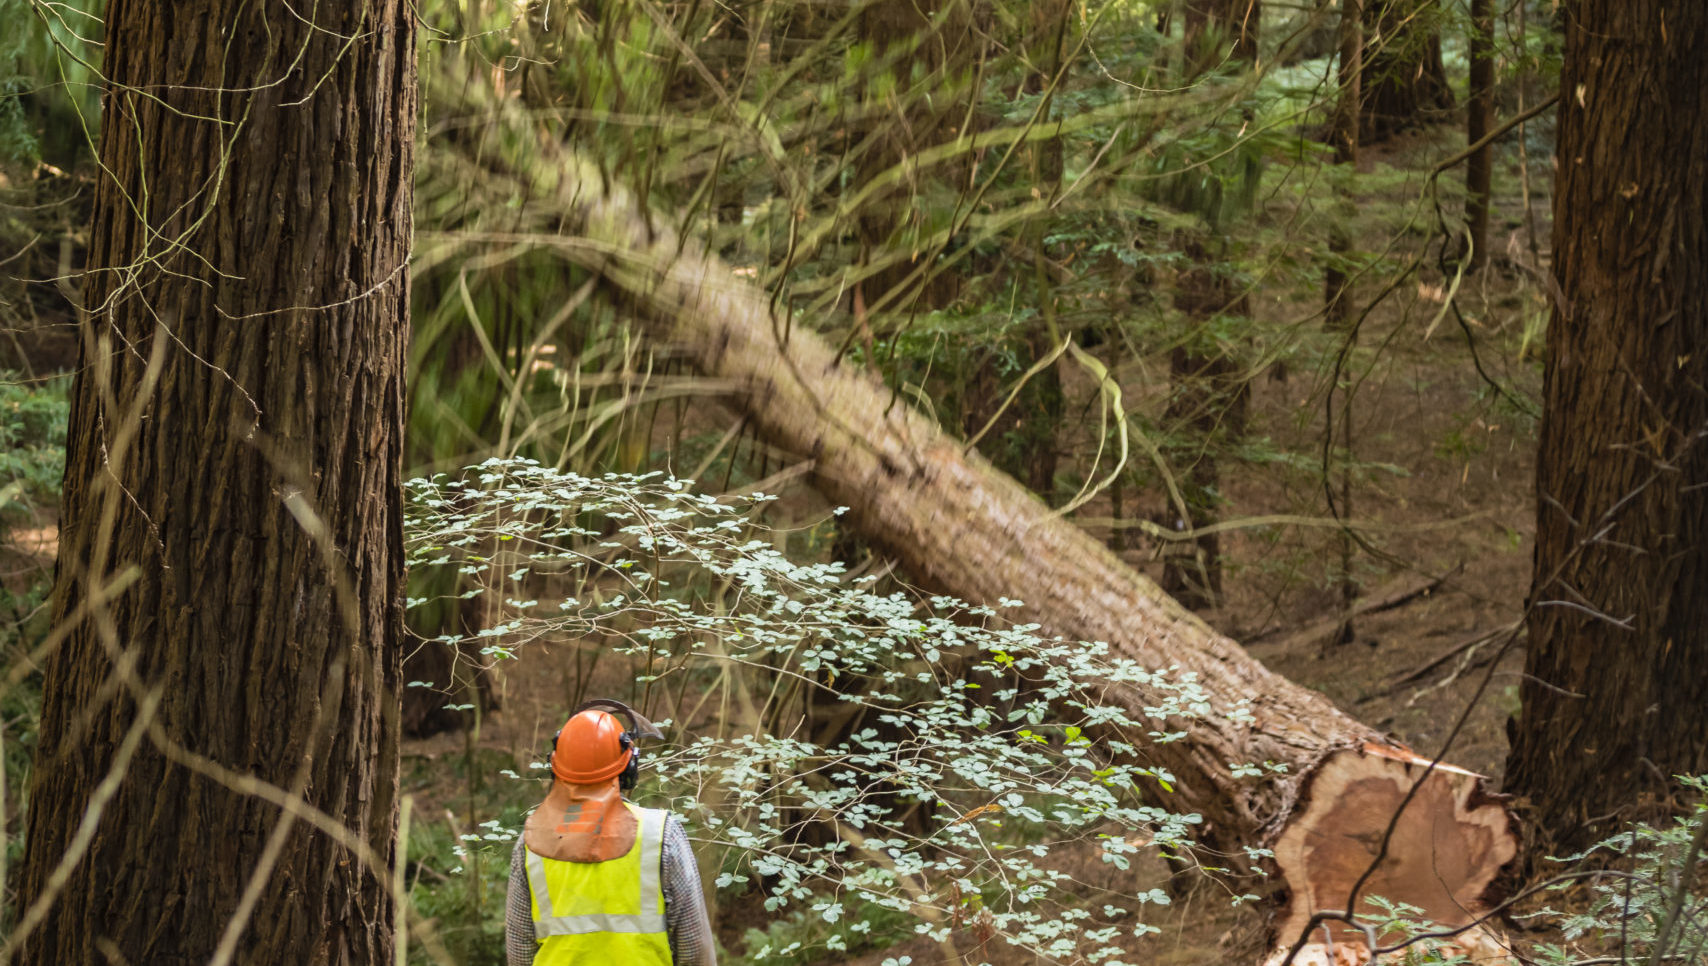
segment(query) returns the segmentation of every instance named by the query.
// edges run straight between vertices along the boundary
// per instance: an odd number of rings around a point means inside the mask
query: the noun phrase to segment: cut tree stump
[[[929,589],[976,602],[1023,600],[1015,619],[1039,623],[1043,635],[1109,643],[1117,657],[1195,677],[1213,707],[1242,712],[1166,720],[1158,728],[1186,733],[1185,740],[1145,747],[1147,763],[1167,769],[1176,779],[1169,809],[1203,816],[1198,839],[1214,865],[1249,866],[1244,849],[1286,843],[1297,855],[1274,864],[1290,900],[1273,920],[1280,949],[1293,943],[1286,926],[1307,921],[1321,903],[1344,903],[1357,842],[1373,855],[1408,776],[1423,775],[1411,753],[1318,695],[1268,670],[1023,487],[904,402],[870,372],[842,362],[827,341],[777,313],[771,295],[640,204],[628,189],[551,136],[537,135],[514,109],[486,105],[497,118],[482,146],[480,167],[453,175],[492,191],[502,219],[492,233],[468,232],[443,238],[456,243],[535,244],[600,274],[635,306],[650,337],[685,353],[705,375],[729,387],[728,401],[768,443],[812,460],[812,484],[830,501],[850,508],[845,519]],[[1436,768],[1397,825],[1394,853],[1376,884],[1383,894],[1416,902],[1432,920],[1453,923],[1478,912],[1482,891],[1518,849],[1506,810],[1473,788],[1477,779],[1457,769]],[[1165,697],[1137,683],[1110,683],[1103,698],[1139,716]],[[1458,888],[1437,889],[1438,869],[1425,852],[1436,843],[1450,844]],[[1266,762],[1263,778],[1234,778],[1231,765]],[[1336,942],[1339,952],[1354,956],[1365,947],[1361,934],[1356,943]]]
[[[1297,803],[1274,841],[1275,863],[1291,890],[1276,920],[1277,947],[1269,962],[1278,965],[1308,927],[1319,936],[1326,929],[1339,950],[1331,950],[1325,938],[1303,947],[1293,963],[1368,962],[1367,933],[1339,920],[1311,923],[1317,911],[1344,910],[1357,887],[1356,908],[1367,909],[1370,896],[1423,908],[1440,927],[1453,928],[1469,925],[1495,906],[1497,873],[1518,855],[1518,829],[1502,798],[1487,792],[1484,777],[1449,765],[1437,764],[1396,746],[1371,743],[1332,753],[1303,779]],[[1506,961],[1504,950],[1480,929],[1461,936],[1458,944],[1480,962]],[[1365,878],[1383,848],[1385,830],[1403,806],[1379,867]]]

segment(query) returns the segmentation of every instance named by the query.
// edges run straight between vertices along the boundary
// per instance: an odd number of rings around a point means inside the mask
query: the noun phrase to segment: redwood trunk
[[[69,634],[44,667],[44,707],[21,884],[22,907],[48,910],[17,949],[24,963],[208,964],[224,940],[237,963],[391,964],[394,914],[387,885],[358,854],[259,798],[203,776],[222,769],[295,791],[387,864],[395,832],[402,591],[400,480],[416,76],[413,7],[393,0],[300,7],[232,0],[164,4],[117,0],[108,7],[101,165],[84,299],[83,350],[71,414],[54,616]],[[111,790],[79,861],[77,830]],[[94,597],[127,571],[135,581],[103,606]],[[251,879],[263,884],[246,915],[237,910]],[[62,860],[72,864],[62,888],[52,881]]]
[[[1539,828],[1559,849],[1593,841],[1617,827],[1646,796],[1666,795],[1670,775],[1708,772],[1708,428],[1708,192],[1698,169],[1708,150],[1708,5],[1647,0],[1586,0],[1567,8],[1555,206],[1555,276],[1564,295],[1548,329],[1544,417],[1537,463],[1537,539],[1522,706],[1507,770],[1508,787],[1530,799]]]
[[[1406,129],[1446,120],[1455,103],[1444,67],[1436,11],[1438,0],[1363,0],[1364,43],[1359,137],[1367,145],[1381,142]]]
[[[829,500],[849,507],[848,520],[924,585],[974,602],[1020,599],[1017,619],[1038,622],[1043,634],[1111,644],[1114,655],[1195,678],[1215,712],[1157,725],[1187,737],[1145,748],[1146,757],[1176,777],[1169,808],[1201,815],[1200,842],[1239,855],[1238,846],[1294,841],[1279,870],[1290,903],[1280,936],[1290,942],[1314,909],[1341,907],[1349,887],[1343,873],[1369,864],[1383,840],[1390,811],[1350,807],[1340,789],[1381,790],[1394,803],[1424,770],[1401,749],[1316,694],[1272,673],[1116,558],[1102,543],[1055,514],[1029,491],[909,407],[871,374],[839,362],[833,347],[801,326],[776,317],[768,293],[735,277],[729,266],[647,214],[628,191],[573,154],[559,153],[554,162],[489,174],[489,189],[535,197],[529,217],[561,234],[529,236],[594,269],[643,307],[641,318],[655,338],[677,344],[710,376],[731,387],[731,401],[768,442],[812,459],[814,484]],[[1503,809],[1480,798],[1475,777],[1437,770],[1425,779],[1425,791],[1402,817],[1381,878],[1383,896],[1416,903],[1439,922],[1462,923],[1482,908],[1484,890],[1517,849]],[[1166,697],[1138,683],[1111,683],[1106,698],[1140,715]],[[1261,778],[1235,779],[1230,762],[1283,765]],[[1442,853],[1467,857],[1454,871],[1436,861]],[[511,245],[514,234],[463,236]],[[496,130],[488,157],[499,158]],[[1444,880],[1452,901],[1439,901]]]
[[[1474,146],[1487,134],[1492,117],[1494,69],[1493,0],[1470,0],[1469,59],[1469,83],[1470,93],[1467,111],[1467,143]],[[1492,145],[1482,145],[1467,158],[1466,177],[1466,220],[1470,246],[1469,271],[1475,271],[1486,261],[1491,187]]]

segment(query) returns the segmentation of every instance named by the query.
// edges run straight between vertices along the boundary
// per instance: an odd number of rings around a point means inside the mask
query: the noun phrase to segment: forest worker
[[[639,772],[638,739],[663,737],[651,722],[619,701],[600,699],[584,703],[557,734],[548,762],[554,781],[544,801],[530,814],[513,853],[507,900],[506,945],[508,966],[716,966],[716,953],[695,858],[680,822],[664,810],[641,808],[624,800],[622,793],[633,789]],[[627,730],[612,712],[628,718]]]

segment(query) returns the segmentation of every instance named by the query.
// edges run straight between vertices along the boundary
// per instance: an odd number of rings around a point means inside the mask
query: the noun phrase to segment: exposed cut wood
[[[1429,760],[1390,745],[1367,744],[1359,748],[1340,750],[1327,758],[1303,781],[1299,799],[1273,846],[1276,865],[1292,889],[1276,928],[1281,953],[1301,936],[1318,910],[1345,910],[1357,887],[1355,910],[1367,910],[1372,895],[1430,910],[1432,919],[1444,927],[1465,926],[1491,909],[1496,873],[1517,855],[1518,837],[1513,818],[1500,799],[1487,793],[1482,776],[1441,763],[1426,776]],[[1364,932],[1337,920],[1327,923],[1331,935],[1352,954],[1367,944]],[[1375,872],[1363,878],[1383,849],[1383,831],[1403,804],[1405,808]],[[1486,936],[1466,937],[1467,948],[1486,943]],[[1319,958],[1327,953],[1323,943],[1313,943]],[[1421,778],[1422,782],[1408,804],[1405,799]]]
[[[1444,960],[1456,954],[1463,955],[1476,966],[1509,966],[1517,961],[1503,944],[1489,932],[1473,930],[1444,943],[1439,950]],[[1364,966],[1378,961],[1368,952],[1367,941],[1357,942],[1309,943],[1292,956],[1290,966]],[[1284,966],[1290,950],[1276,950],[1263,966]],[[1381,962],[1398,962],[1398,952],[1387,955]]]
[[[1236,642],[1218,634],[1106,548],[905,403],[868,372],[842,363],[828,343],[777,312],[770,295],[643,208],[626,189],[548,137],[529,147],[529,157],[558,158],[556,166],[501,167],[505,146],[493,138],[481,181],[506,197],[534,198],[522,214],[506,211],[506,234],[461,238],[514,244],[517,218],[541,231],[531,239],[599,272],[637,304],[651,335],[684,351],[706,375],[734,387],[729,401],[769,443],[813,459],[812,482],[831,501],[848,506],[850,523],[895,558],[916,582],[972,601],[1022,600],[1019,619],[1037,621],[1045,634],[1110,643],[1119,656],[1195,678],[1218,713],[1166,722],[1164,728],[1186,732],[1187,740],[1148,747],[1147,757],[1177,778],[1168,808],[1202,815],[1200,842],[1229,854],[1221,863],[1245,867],[1244,848],[1282,840],[1303,815],[1307,830],[1330,820],[1347,840],[1376,843],[1386,830],[1394,795],[1363,797],[1396,786],[1410,754],[1322,697],[1269,671]],[[1503,809],[1469,798],[1469,775],[1438,769],[1398,824],[1401,843],[1424,843],[1435,835],[1482,844],[1466,856],[1461,878],[1468,884],[1491,881],[1516,848]],[[1338,881],[1292,881],[1344,870],[1311,855],[1278,868],[1306,918],[1316,897],[1335,894]],[[1456,889],[1449,900],[1403,881],[1408,873],[1433,876],[1430,866],[1414,859],[1383,880],[1388,894],[1424,898],[1426,915],[1446,922],[1464,914]],[[1140,684],[1111,684],[1106,698],[1139,714],[1164,697]],[[1259,779],[1235,779],[1229,765],[1249,762],[1279,765]],[[1439,830],[1464,821],[1462,833]]]

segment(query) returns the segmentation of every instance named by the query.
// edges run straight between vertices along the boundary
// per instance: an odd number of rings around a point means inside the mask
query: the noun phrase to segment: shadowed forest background
[[[622,698],[666,727],[646,757],[638,800],[687,819],[725,963],[1708,963],[1702,794],[1708,765],[1708,235],[1708,9],[1691,0],[680,0],[369,0],[347,3],[0,1],[0,962],[499,964],[510,850],[563,717],[586,697]]]

